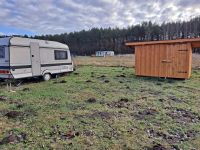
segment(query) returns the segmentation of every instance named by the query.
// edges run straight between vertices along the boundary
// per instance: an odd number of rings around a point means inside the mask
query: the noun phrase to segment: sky
[[[94,27],[102,28],[113,27],[111,28],[117,27],[121,28],[129,26],[138,24],[144,21],[150,21],[160,23],[164,22],[179,21],[188,20],[196,16],[200,16],[200,0],[0,0],[0,35],[6,34],[7,35],[25,35],[23,34],[31,35],[54,34],[66,33],[83,30],[83,29],[88,30]]]

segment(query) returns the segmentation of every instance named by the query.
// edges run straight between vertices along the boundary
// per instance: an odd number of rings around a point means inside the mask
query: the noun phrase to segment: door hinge
[[[181,50],[177,50],[180,51],[189,51],[187,49],[183,49]]]
[[[186,71],[178,71],[178,73],[189,73]]]

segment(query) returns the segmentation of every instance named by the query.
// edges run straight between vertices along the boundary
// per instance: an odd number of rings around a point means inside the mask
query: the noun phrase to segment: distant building
[[[96,57],[100,57],[113,56],[115,55],[114,52],[115,51],[96,51]]]

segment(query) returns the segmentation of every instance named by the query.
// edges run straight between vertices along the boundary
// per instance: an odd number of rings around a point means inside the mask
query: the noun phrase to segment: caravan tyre
[[[44,74],[43,77],[44,81],[49,81],[51,79],[51,75],[48,73]]]

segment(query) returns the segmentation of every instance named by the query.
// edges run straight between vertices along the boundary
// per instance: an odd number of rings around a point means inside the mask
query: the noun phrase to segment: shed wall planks
[[[136,75],[141,76],[164,77],[173,78],[189,78],[191,74],[192,48],[191,43],[180,43],[164,44],[160,43],[162,44],[143,45],[135,46],[136,58]]]

